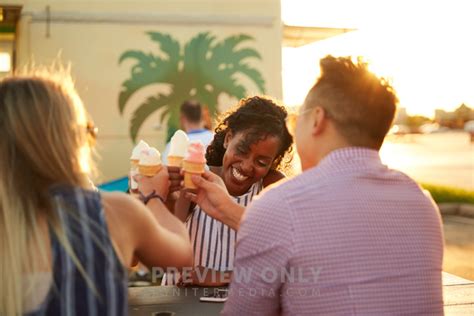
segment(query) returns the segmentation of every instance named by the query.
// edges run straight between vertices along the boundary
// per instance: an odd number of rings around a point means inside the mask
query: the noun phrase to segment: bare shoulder
[[[109,203],[119,205],[123,203],[130,205],[131,204],[135,204],[135,199],[129,195],[125,193],[121,192],[101,192],[102,199],[106,202]]]
[[[142,211],[143,205],[134,198],[124,193],[118,192],[101,192],[102,202],[109,232],[116,252],[125,266],[129,266],[131,264],[136,242],[136,233],[141,222],[143,222],[144,214]]]
[[[285,174],[277,170],[270,170],[263,180],[263,187],[266,187],[271,185],[281,180],[286,178]]]
[[[143,217],[144,216],[139,216],[145,212],[146,212],[146,208],[141,202],[127,194],[119,192],[105,192],[101,193],[104,210],[107,218],[112,220],[115,222],[120,222],[128,226]]]
[[[132,209],[140,208],[141,203],[134,198],[127,194],[120,192],[101,192],[102,200],[106,211],[111,210],[117,212],[121,211],[126,212]]]

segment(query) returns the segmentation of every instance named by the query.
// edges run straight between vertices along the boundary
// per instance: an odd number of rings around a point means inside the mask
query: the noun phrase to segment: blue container
[[[99,185],[98,187],[100,191],[105,191],[110,192],[114,191],[127,192],[128,190],[128,177],[126,176],[121,178],[110,181]]]

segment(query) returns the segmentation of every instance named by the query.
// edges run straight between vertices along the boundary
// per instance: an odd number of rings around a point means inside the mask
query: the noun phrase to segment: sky
[[[398,93],[401,107],[405,107],[410,115],[418,114],[433,117],[435,109],[454,110],[463,102],[474,108],[474,1],[464,0],[436,0],[432,1],[420,0],[333,0],[329,1],[313,0],[282,0],[282,18],[285,24],[322,27],[353,28],[358,30],[296,48],[283,48],[283,94],[284,103],[291,106],[301,104],[309,88],[316,80],[319,70],[319,59],[329,54],[337,56],[363,56],[370,64],[371,69],[376,73],[389,79]]]

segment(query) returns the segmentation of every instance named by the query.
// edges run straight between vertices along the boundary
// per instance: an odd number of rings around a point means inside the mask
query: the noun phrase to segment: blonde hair
[[[27,75],[17,75],[0,80],[0,175],[0,315],[14,315],[23,314],[22,289],[23,274],[38,272],[38,266],[46,265],[52,268],[47,253],[48,246],[47,239],[39,229],[38,220],[45,219],[62,245],[71,256],[79,270],[85,275],[84,271],[73,251],[54,209],[54,204],[48,190],[52,185],[61,184],[89,188],[88,172],[92,164],[87,138],[87,115],[80,99],[75,90],[70,76],[65,72],[53,74],[43,71]],[[35,255],[34,248],[39,250],[39,254]]]

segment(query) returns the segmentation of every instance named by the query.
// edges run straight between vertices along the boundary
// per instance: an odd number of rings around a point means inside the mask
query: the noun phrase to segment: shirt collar
[[[380,165],[381,162],[378,150],[371,149],[364,147],[345,147],[343,148],[337,149],[331,152],[321,160],[319,164],[314,168],[318,170],[323,171],[328,169],[335,170],[345,170],[357,168],[363,168],[369,166]]]
[[[193,129],[195,130],[191,130],[187,132],[188,136],[190,134],[194,134],[201,133],[207,131],[207,129]]]

